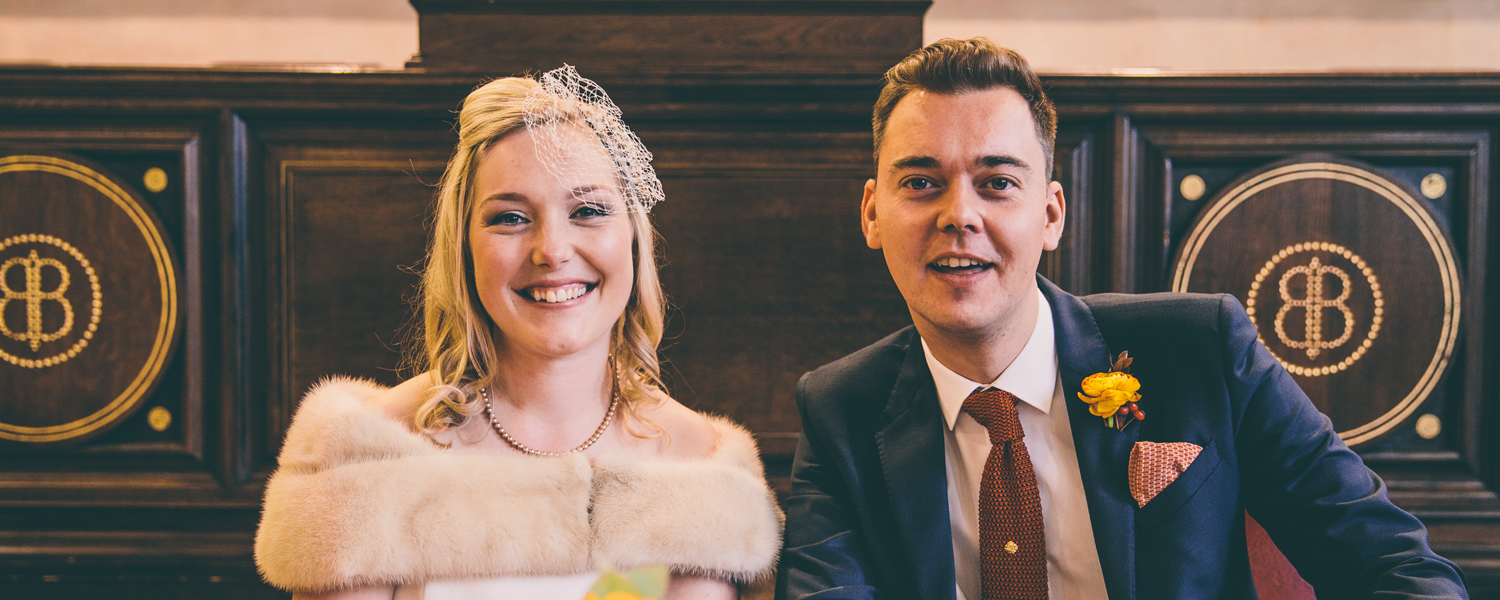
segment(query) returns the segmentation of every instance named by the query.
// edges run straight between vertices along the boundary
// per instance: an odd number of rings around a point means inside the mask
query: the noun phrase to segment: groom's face
[[[1018,309],[1036,294],[1035,272],[1043,250],[1055,249],[1061,236],[1064,212],[1063,191],[1046,170],[1047,159],[1026,100],[1009,87],[947,95],[918,90],[901,99],[890,116],[879,155],[876,178],[866,183],[862,205],[862,225],[869,247],[882,250],[891,273],[920,328],[962,336],[994,334],[1008,326],[1031,328],[1030,320],[1020,319]]]

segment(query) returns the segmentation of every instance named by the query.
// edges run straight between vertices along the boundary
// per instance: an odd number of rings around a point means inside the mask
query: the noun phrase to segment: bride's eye
[[[575,209],[572,216],[575,218],[591,218],[607,216],[614,212],[609,207],[596,203],[586,203]]]
[[[485,221],[485,226],[508,225],[517,225],[529,222],[526,218],[519,213],[512,211],[495,214]]]

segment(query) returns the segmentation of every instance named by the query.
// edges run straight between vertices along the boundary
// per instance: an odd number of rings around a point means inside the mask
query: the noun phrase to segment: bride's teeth
[[[566,302],[583,296],[590,288],[584,284],[574,284],[556,288],[547,289],[531,288],[528,293],[535,302],[554,303]]]

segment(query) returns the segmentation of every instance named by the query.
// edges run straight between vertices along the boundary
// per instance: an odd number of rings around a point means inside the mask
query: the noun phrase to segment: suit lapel
[[[934,384],[918,337],[913,329],[907,340],[907,353],[884,413],[887,424],[876,436],[882,468],[898,530],[915,573],[915,585],[921,597],[928,600],[951,599],[956,595],[951,529],[948,511],[944,426]]]
[[[1140,429],[1139,425],[1131,425],[1122,432],[1104,426],[1101,418],[1091,414],[1086,403],[1078,400],[1082,380],[1088,375],[1109,370],[1111,354],[1088,307],[1077,298],[1062,291],[1043,278],[1038,277],[1039,285],[1052,307],[1060,375],[1090,515],[1093,532],[1109,597],[1116,600],[1135,598],[1135,507],[1129,492],[1127,469],[1129,454]]]

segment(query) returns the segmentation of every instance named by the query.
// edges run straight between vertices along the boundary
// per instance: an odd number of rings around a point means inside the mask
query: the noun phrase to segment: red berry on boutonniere
[[[1144,420],[1144,413],[1136,404],[1141,397],[1138,391],[1141,386],[1138,380],[1127,373],[1132,361],[1127,352],[1122,352],[1111,365],[1110,371],[1091,375],[1085,378],[1082,383],[1082,390],[1078,395],[1080,399],[1089,404],[1091,413],[1105,419],[1106,426],[1121,430],[1133,420]]]

